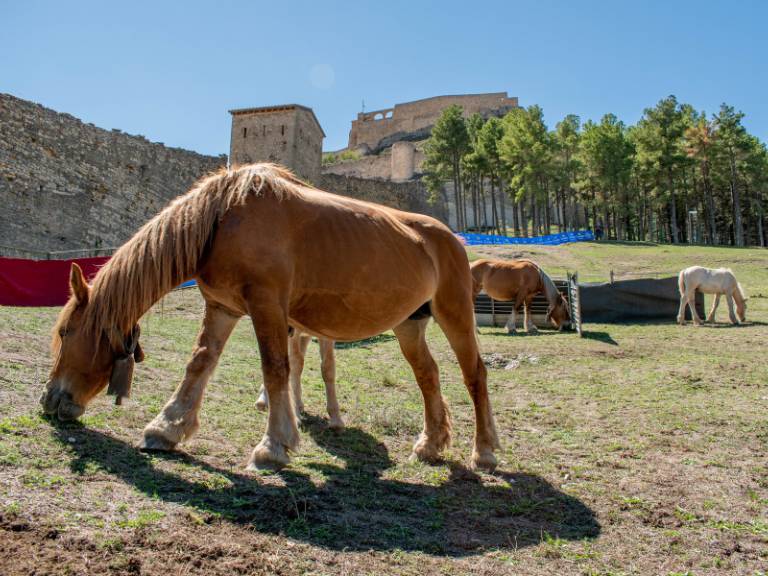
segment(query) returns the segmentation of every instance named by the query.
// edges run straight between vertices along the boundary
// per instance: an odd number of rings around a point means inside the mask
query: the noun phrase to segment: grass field
[[[577,269],[584,279],[605,279],[609,274],[665,275],[692,263],[731,267],[750,295],[746,326],[730,327],[723,302],[716,325],[698,328],[667,323],[632,325],[586,325],[585,338],[545,330],[537,336],[507,336],[498,328],[481,329],[482,353],[503,359],[488,371],[502,447],[496,474],[475,474],[465,468],[473,432],[473,412],[458,367],[440,330],[432,324],[428,335],[453,415],[454,442],[442,464],[432,466],[408,461],[412,443],[421,428],[421,395],[392,335],[337,346],[338,388],[347,428],[340,433],[327,429],[316,343],[310,346],[303,383],[309,414],[302,426],[302,443],[290,466],[279,473],[247,474],[243,465],[265,428],[265,415],[254,409],[261,378],[255,338],[247,321],[240,323],[208,388],[198,435],[175,455],[143,454],[134,449],[144,425],[157,413],[180,379],[198,328],[202,304],[195,290],[173,293],[151,311],[141,325],[147,361],[138,367],[131,401],[118,408],[100,396],[78,424],[59,424],[41,416],[37,400],[48,369],[48,333],[58,310],[0,308],[0,574],[526,574],[641,575],[766,574],[768,557],[768,250],[587,243],[559,247],[473,248],[470,256],[533,257],[555,276]]]

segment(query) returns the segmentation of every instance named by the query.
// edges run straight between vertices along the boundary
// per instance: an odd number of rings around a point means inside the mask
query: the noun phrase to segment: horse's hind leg
[[[296,416],[300,416],[304,411],[301,382],[307,348],[311,340],[311,336],[307,334],[295,333],[289,340],[289,363],[290,371],[289,375],[290,381],[290,386],[294,409]]]
[[[734,309],[734,300],[731,294],[726,294],[726,301],[728,306],[729,318],[732,324],[736,325],[740,323],[739,322],[736,316]]]
[[[677,323],[684,326],[686,322],[685,317],[685,310],[687,303],[687,295],[681,291],[680,298],[680,302],[679,309],[677,317]]]
[[[207,304],[202,327],[191,359],[187,364],[185,377],[163,409],[144,429],[141,448],[151,450],[171,450],[179,443],[193,435],[199,426],[198,415],[206,385],[217,363],[224,346],[238,320],[226,311],[213,305]]]
[[[335,429],[340,429],[344,427],[344,423],[341,415],[336,393],[335,380],[335,364],[334,341],[320,338],[319,341],[321,360],[321,370],[326,392],[326,400],[327,410],[329,417],[329,427]]]
[[[717,308],[719,304],[720,297],[721,295],[719,293],[715,295],[710,312],[707,318],[707,322],[711,323],[715,323],[715,316]]]
[[[279,298],[271,293],[253,293],[248,300],[248,310],[253,322],[260,351],[263,377],[269,401],[269,408],[267,429],[262,439],[253,451],[247,469],[287,465],[289,459],[287,451],[296,447],[299,442],[299,435],[289,389],[288,328],[286,310]]]
[[[411,366],[424,399],[424,426],[423,431],[413,448],[413,455],[420,460],[430,462],[438,460],[443,449],[450,445],[451,423],[448,408],[440,392],[439,373],[437,366],[427,346],[425,333],[429,318],[414,320],[408,320],[393,329],[404,356]]]
[[[702,319],[700,318],[696,309],[695,301],[696,299],[696,289],[692,290],[688,290],[686,294],[686,299],[691,312],[692,319],[694,324],[698,326],[702,325]]]
[[[493,452],[499,445],[491,408],[487,387],[487,372],[479,353],[477,338],[473,330],[473,307],[469,295],[456,294],[452,286],[449,294],[437,293],[433,299],[432,308],[435,318],[446,335],[461,367],[465,384],[473,401],[476,419],[476,428],[472,458],[472,465],[476,468],[495,469],[496,459]]]

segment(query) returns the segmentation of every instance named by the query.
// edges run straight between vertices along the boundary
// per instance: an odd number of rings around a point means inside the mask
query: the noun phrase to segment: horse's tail
[[[679,274],[678,278],[678,282],[679,292],[681,296],[684,296],[686,291],[685,286],[685,270],[682,270]]]

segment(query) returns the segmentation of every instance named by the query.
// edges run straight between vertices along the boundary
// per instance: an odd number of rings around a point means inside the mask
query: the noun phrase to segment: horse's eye
[[[60,328],[59,332],[59,336],[62,338],[66,336],[68,333],[68,329],[66,328]]]

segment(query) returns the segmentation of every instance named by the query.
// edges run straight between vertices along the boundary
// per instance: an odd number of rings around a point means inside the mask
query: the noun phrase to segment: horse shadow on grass
[[[183,452],[145,454],[123,441],[77,424],[55,424],[55,435],[72,453],[70,468],[76,474],[93,473],[94,466],[121,479],[147,496],[193,508],[207,522],[226,522],[251,528],[263,533],[279,534],[334,550],[407,550],[447,556],[469,556],[490,549],[511,549],[538,544],[545,537],[579,540],[598,536],[601,528],[593,511],[580,500],[562,492],[538,476],[526,473],[497,473],[492,484],[457,463],[450,463],[450,476],[435,485],[416,484],[381,477],[383,473],[394,465],[385,446],[361,429],[349,428],[339,432],[328,429],[323,419],[309,417],[302,426],[334,460],[305,465],[325,478],[319,486],[312,482],[308,474],[289,468],[276,473],[284,485],[275,485],[275,477],[251,475],[217,467]],[[194,480],[157,466],[166,463],[179,463]]]
[[[612,338],[608,332],[600,331],[592,331],[582,330],[582,338],[585,339],[598,341],[604,343],[615,346],[619,345],[617,341]]]

